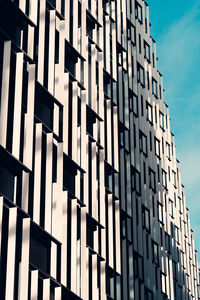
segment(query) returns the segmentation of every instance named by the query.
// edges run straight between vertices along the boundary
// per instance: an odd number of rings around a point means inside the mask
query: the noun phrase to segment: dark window
[[[39,85],[36,86],[35,101],[35,111],[34,113],[37,118],[45,125],[50,129],[53,130],[53,103],[49,98],[48,96],[42,89]]]
[[[145,228],[149,233],[150,231],[150,211],[144,206],[142,206],[142,218],[143,228]]]
[[[86,237],[87,241],[87,245],[91,248],[93,249],[94,247],[94,231],[98,230],[97,229],[96,225],[93,221],[91,217],[87,216],[87,239]]]
[[[149,166],[149,188],[153,190],[154,191],[156,191],[156,185],[155,182],[156,184],[155,177],[155,173]]]
[[[31,226],[30,248],[30,263],[37,267],[40,270],[48,274],[50,271],[50,257],[51,241],[39,228],[38,226]]]
[[[152,92],[155,97],[158,98],[158,84],[156,80],[152,77]]]
[[[67,70],[68,71],[74,76],[75,76],[76,66],[77,61],[77,57],[71,48],[66,42],[65,45],[65,67]]]
[[[148,101],[146,101],[146,117],[147,121],[149,121],[152,126],[153,123],[153,108],[151,104],[150,105]]]
[[[66,156],[64,156],[63,165],[63,184],[64,188],[71,192],[74,196],[75,192],[75,177],[77,173],[77,169],[76,168],[73,164],[71,160]]]
[[[144,152],[143,153],[146,157],[148,153],[147,146],[147,138],[145,134],[141,131],[139,131],[139,138],[140,152]]]
[[[150,63],[150,46],[146,43],[148,42],[144,41],[144,56]]]
[[[13,173],[7,168],[3,166],[1,162],[0,163],[0,193],[10,200],[13,201],[14,193],[15,177]]]
[[[140,82],[143,87],[145,87],[145,72],[143,67],[138,63],[137,68],[138,82]]]

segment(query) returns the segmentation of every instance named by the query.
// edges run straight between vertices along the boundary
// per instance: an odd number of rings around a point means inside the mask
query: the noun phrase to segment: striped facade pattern
[[[125,300],[176,300],[200,299],[200,284],[197,255],[190,223],[189,211],[186,207],[184,187],[181,183],[180,164],[176,158],[174,137],[170,130],[169,109],[164,101],[162,76],[157,68],[156,43],[150,35],[149,8],[147,3],[142,0],[12,0],[1,0],[0,5],[0,300],[63,300],[67,299],[102,300],[106,299]]]

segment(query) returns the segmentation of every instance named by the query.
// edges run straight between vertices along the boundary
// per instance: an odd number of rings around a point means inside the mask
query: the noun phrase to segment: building
[[[150,34],[148,3],[142,0],[131,1],[91,0],[0,0],[0,196],[0,300],[55,300],[76,299],[101,300],[106,299],[125,300],[200,299],[200,286],[198,265],[190,223],[189,212],[186,207],[184,189],[181,183],[180,164],[176,158],[174,137],[170,130],[168,105],[164,102],[162,76],[157,69],[156,45]]]

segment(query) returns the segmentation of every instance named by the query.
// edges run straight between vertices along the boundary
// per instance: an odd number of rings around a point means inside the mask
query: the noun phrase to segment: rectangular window
[[[160,110],[159,115],[160,125],[161,129],[165,130],[165,120],[164,115]]]
[[[170,214],[173,219],[174,217],[174,204],[172,200],[170,198],[169,200],[169,204]]]
[[[145,228],[149,233],[150,231],[150,211],[144,206],[142,206],[142,220],[143,228]]]
[[[153,124],[153,108],[151,104],[150,105],[148,101],[146,101],[146,115],[147,121],[149,121],[152,126]]]
[[[155,193],[156,189],[156,184],[155,177],[155,173],[149,166],[149,188],[153,190]]]
[[[175,235],[175,239],[178,244],[180,243],[179,230],[179,229],[176,225],[175,227],[175,233],[174,231]]]
[[[158,218],[159,222],[163,223],[163,208],[162,204],[158,202]]]
[[[148,61],[149,63],[150,61],[150,47],[146,41],[144,39],[144,59],[145,57]]]
[[[156,80],[152,77],[152,93],[157,99],[158,97],[158,84]]]
[[[143,19],[142,8],[136,0],[135,7],[135,15],[138,20],[141,24],[143,23]]]
[[[159,159],[160,157],[160,142],[155,136],[154,140],[155,150],[155,154]]]
[[[163,188],[164,186],[167,190],[167,174],[163,169],[162,172],[162,176]]]
[[[138,63],[137,68],[138,82],[140,82],[143,87],[145,87],[145,72],[143,67]]]
[[[167,156],[170,161],[171,159],[171,155],[170,146],[166,141],[167,152]]]
[[[171,253],[171,242],[170,235],[169,234],[165,232],[165,248],[168,253]]]
[[[14,174],[6,167],[3,166],[1,162],[0,164],[0,194],[4,195],[7,198],[12,201],[14,200],[14,194],[15,178]]]
[[[177,174],[173,171],[172,170],[173,176],[173,183],[175,188],[177,188],[176,175]]]
[[[158,265],[159,263],[159,251],[158,244],[152,240],[152,259],[154,263]]]
[[[144,152],[143,153],[146,157],[148,153],[147,146],[147,138],[145,134],[141,131],[139,131],[139,138],[140,152]]]

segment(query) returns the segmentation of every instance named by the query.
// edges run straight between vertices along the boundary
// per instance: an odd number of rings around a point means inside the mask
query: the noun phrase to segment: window
[[[144,88],[145,86],[145,75],[144,68],[138,63],[137,67],[138,81],[138,83],[139,81]]]
[[[159,112],[160,126],[164,131],[165,129],[165,121],[164,114],[161,112]]]
[[[149,139],[150,147],[150,151],[152,151],[152,134],[150,130],[149,135]]]
[[[157,99],[158,97],[158,84],[156,80],[152,77],[152,93]]]
[[[146,101],[146,115],[147,121],[149,121],[152,126],[153,123],[153,108],[151,104],[150,105],[148,101]]]
[[[143,110],[144,102],[143,104],[144,100],[143,102],[143,96],[141,94],[141,114],[143,117],[144,113],[144,108]]]
[[[175,228],[175,239],[178,244],[180,243],[179,230],[179,229],[176,225]]]
[[[150,84],[149,71],[147,71],[147,85],[148,91],[150,88]]]
[[[163,188],[164,186],[167,190],[167,174],[163,169],[162,172],[162,178]]]
[[[146,157],[148,152],[147,147],[147,138],[145,134],[141,131],[139,133],[139,138],[140,152],[144,152],[143,153]]]
[[[175,188],[177,188],[176,175],[177,174],[173,171],[172,170],[173,176],[173,183]]]
[[[133,94],[130,99],[130,101],[132,101],[133,105],[132,103],[133,110],[133,114],[134,112],[135,117],[138,117],[138,96],[134,94]]]
[[[165,248],[168,253],[171,253],[171,242],[170,235],[169,234],[165,232]]]
[[[53,130],[53,104],[51,101],[47,101],[50,100],[42,94],[44,93],[40,93],[40,90],[36,88],[35,103],[35,116],[46,126],[52,130]]]
[[[153,190],[154,191],[156,191],[156,186],[155,177],[155,173],[149,166],[149,188]]]
[[[48,274],[50,271],[50,257],[51,241],[49,238],[38,226],[32,224],[31,228],[30,247],[30,263],[32,264],[40,270]]]
[[[65,45],[66,49],[65,50],[65,66],[66,70],[72,74],[74,76],[76,76],[75,72],[76,70],[76,64],[78,60],[76,55],[71,46],[66,41]]]
[[[179,196],[179,209],[180,213],[183,213],[183,209],[182,200]]]
[[[87,236],[86,238],[87,242],[87,246],[88,246],[93,249],[94,247],[94,233],[97,229],[97,227],[92,218],[88,215],[87,216]]]
[[[152,259],[155,264],[159,264],[159,251],[158,244],[152,240]]]
[[[160,142],[155,136],[154,140],[155,148],[155,154],[159,159],[160,157]]]
[[[170,214],[173,219],[174,217],[174,204],[172,200],[170,198],[169,200],[169,204]]]
[[[136,17],[140,23],[143,23],[143,19],[142,8],[136,0],[135,7],[135,11],[136,9],[135,13]]]
[[[20,25],[20,22],[22,25],[23,21],[22,19],[21,22],[17,19],[17,16],[14,16],[10,13],[8,13],[8,10],[5,10],[4,5],[1,5],[0,14],[0,27],[12,41],[19,47],[21,46],[21,34],[22,29]]]
[[[167,152],[167,156],[170,161],[171,159],[171,155],[170,146],[166,141]]]
[[[131,179],[132,185],[132,189],[136,191],[138,195],[139,194],[140,196],[141,190],[141,185],[140,174],[133,166],[132,169],[132,181]]]
[[[149,233],[150,231],[150,211],[144,206],[142,206],[142,220],[143,228],[145,228]]]
[[[163,222],[163,208],[162,204],[158,202],[158,219],[162,224]]]
[[[64,190],[68,190],[70,192],[74,195],[75,193],[75,177],[77,174],[77,170],[75,165],[71,159],[65,155],[63,161],[63,184]]]
[[[105,163],[105,186],[111,193],[113,189],[113,174],[112,170],[107,163],[106,165]]]
[[[14,174],[6,167],[3,166],[1,162],[0,164],[0,194],[4,195],[7,198],[12,201],[14,200],[14,194],[15,178]]]
[[[144,56],[150,63],[150,47],[146,41],[144,39]]]
[[[106,292],[109,297],[109,299],[114,299],[115,295],[114,297],[115,292],[114,294],[115,290],[115,279],[114,274],[110,273],[112,272],[107,271],[106,274],[107,272],[106,283]]]
[[[86,31],[88,36],[92,39],[93,37],[93,29],[95,28],[95,24],[89,15],[90,14],[87,14],[86,27]]]

